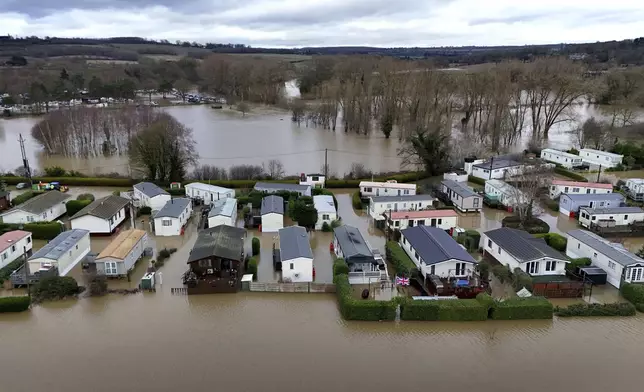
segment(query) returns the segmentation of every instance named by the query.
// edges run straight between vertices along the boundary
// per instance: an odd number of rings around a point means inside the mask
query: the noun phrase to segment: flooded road
[[[628,318],[557,319],[550,321],[448,323],[414,322],[348,322],[341,320],[333,295],[313,294],[240,293],[231,295],[180,296],[170,294],[170,289],[181,285],[180,276],[187,269],[186,260],[195,238],[193,224],[183,237],[155,238],[156,249],[166,246],[180,248],[161,269],[164,284],[154,293],[63,301],[37,306],[25,314],[0,314],[0,345],[4,360],[0,369],[2,391],[21,392],[44,390],[59,392],[168,391],[250,391],[278,389],[282,391],[426,391],[430,389],[469,389],[507,392],[577,389],[592,391],[620,388],[628,391],[636,390],[640,382],[640,359],[644,341],[644,315]],[[340,215],[345,223],[359,227],[372,246],[383,249],[385,239],[379,231],[372,228],[363,213],[356,213],[351,206],[350,190],[336,192]],[[321,280],[330,277],[329,233],[312,234],[316,270]],[[259,266],[260,278],[271,278],[270,254],[272,234],[257,234],[262,238],[262,260]],[[140,262],[131,282],[110,280],[110,287],[135,287],[147,265]],[[502,211],[490,210],[479,215],[480,225],[492,228]],[[92,251],[100,251],[110,240],[92,238]],[[589,377],[589,369],[601,369],[601,377]],[[146,222],[137,221],[137,227],[146,227]]]

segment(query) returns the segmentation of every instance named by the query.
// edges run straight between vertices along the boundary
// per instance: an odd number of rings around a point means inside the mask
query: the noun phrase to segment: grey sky
[[[283,47],[355,45],[388,46],[510,45],[540,43],[579,42],[632,38],[643,35],[644,5],[641,0],[613,0],[609,2],[596,0],[541,0],[537,2],[524,2],[513,0],[495,0],[491,2],[476,0],[182,0],[71,0],[58,2],[51,0],[0,0],[0,34],[81,37],[138,36],[157,39],[244,43],[256,46],[278,46]]]

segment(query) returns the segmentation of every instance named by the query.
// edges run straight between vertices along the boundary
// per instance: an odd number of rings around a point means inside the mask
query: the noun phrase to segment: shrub
[[[252,274],[253,275],[253,279],[257,279],[258,263],[259,262],[257,257],[251,257],[248,261],[248,265],[246,269],[246,273],[248,274]]]
[[[259,254],[260,252],[261,245],[260,243],[260,239],[257,237],[253,237],[252,240],[252,255],[255,256]]]
[[[470,251],[476,251],[479,247],[481,235],[478,231],[470,229],[466,231],[463,240],[463,244],[469,252]]]
[[[92,200],[71,200],[67,202],[66,203],[66,211],[68,216],[71,217],[88,205],[92,203]]]
[[[395,269],[397,275],[408,277],[411,276],[412,271],[416,271],[417,267],[397,242],[392,241],[388,241],[385,246],[387,260],[392,264]]]
[[[336,228],[341,226],[342,224],[341,218],[339,218],[331,222],[331,228],[332,230]]]
[[[630,303],[612,303],[610,304],[575,304],[562,308],[559,307],[555,308],[555,315],[562,317],[584,317],[607,316],[634,316],[636,313],[636,307]]]
[[[481,293],[476,296],[476,300],[480,302],[486,309],[486,312],[495,307],[496,301],[487,293]]]
[[[415,182],[429,177],[426,172],[406,172],[408,173],[403,173],[391,175],[384,175],[374,176],[373,181],[379,182],[383,182],[389,180],[395,180],[400,183],[404,183]],[[372,178],[366,179],[341,179],[343,180],[327,179],[325,182],[325,188],[354,188],[358,187],[361,181],[372,181]]]
[[[19,312],[28,310],[30,305],[31,301],[30,297],[26,296],[16,296],[12,297],[4,297],[0,298],[0,313]]]
[[[510,280],[511,274],[511,272],[507,266],[503,265],[494,265],[491,269],[492,272],[501,283],[504,283]]]
[[[644,304],[644,285],[628,283],[627,282],[623,282],[620,287],[620,292],[623,297],[630,302],[635,305]]]
[[[346,320],[378,321],[383,320],[395,320],[396,314],[397,302],[393,300],[387,301],[365,300],[359,300],[352,297],[352,289],[347,274],[338,274],[334,276],[334,281],[336,288],[336,294],[341,315]]]
[[[323,222],[321,230],[324,232],[331,232],[332,230],[332,229],[328,222]]]
[[[567,238],[557,233],[541,233],[533,235],[538,238],[543,238],[548,245],[556,250],[561,252],[565,252],[567,245]]]
[[[554,172],[565,177],[567,177],[573,180],[578,181],[587,182],[588,180],[582,175],[571,171],[563,167],[555,167]]]
[[[485,186],[485,180],[478,177],[476,177],[471,175],[469,176],[468,177],[468,181],[475,184],[483,186]]]
[[[524,288],[532,292],[533,285],[533,281],[531,276],[524,271],[519,268],[515,268],[514,272],[510,276],[514,290],[517,292]]]
[[[65,169],[59,166],[55,166],[51,167],[48,167],[44,168],[44,171],[47,177],[62,177],[66,176],[67,172]]]
[[[19,229],[31,232],[33,239],[37,239],[50,240],[54,238],[64,230],[64,226],[57,222],[33,222],[35,223],[19,224],[0,223],[0,232],[15,230]]]
[[[508,227],[517,229],[521,229],[531,234],[548,233],[550,228],[548,224],[544,221],[538,218],[533,218],[523,223],[518,216],[506,216],[502,221],[502,227]]]
[[[478,264],[478,269],[480,277],[484,280],[488,280],[489,278],[490,266],[491,265],[485,262],[482,262]]]
[[[151,207],[147,206],[144,206],[140,208],[138,212],[141,215],[150,215],[152,211]]]
[[[27,191],[15,197],[11,200],[12,205],[15,206],[19,205],[39,195],[45,193],[39,191],[37,192],[31,191]]]
[[[572,272],[574,272],[577,268],[578,267],[582,267],[589,266],[592,264],[592,260],[589,258],[575,258],[577,259],[572,259],[569,261],[571,262],[566,264],[566,270]]]
[[[641,303],[636,305],[636,309],[640,312],[643,312],[644,314],[644,303]]]
[[[483,304],[475,299],[459,299],[457,300],[409,300],[401,305],[401,320],[431,321],[483,321],[487,319],[487,306]]]
[[[349,271],[349,268],[344,259],[336,259],[333,265],[333,276],[337,275],[344,274],[348,275]]]
[[[172,196],[185,196],[186,194],[184,189],[169,189],[169,188],[165,190]]]
[[[43,278],[33,286],[32,293],[34,300],[39,301],[61,299],[78,294],[79,292],[79,286],[74,278],[70,277],[51,276]]]
[[[75,199],[80,201],[83,200],[87,200],[94,201],[95,199],[94,195],[89,193],[85,193],[81,194]],[[120,192],[116,195],[119,196]],[[117,192],[119,191],[114,191]]]
[[[361,192],[357,191],[352,194],[352,202],[353,208],[357,210],[361,210],[363,208],[363,204],[361,198],[360,193]]]
[[[10,278],[11,273],[12,273],[19,268],[24,264],[24,261],[22,257],[19,257],[19,258],[6,265],[6,266],[0,269],[0,285],[4,283],[4,281]]]
[[[87,295],[93,297],[106,295],[108,291],[107,277],[104,275],[95,274],[85,275],[85,284],[87,288]]]
[[[553,306],[548,300],[542,297],[531,297],[527,298],[518,298],[508,299],[501,302],[497,301],[492,309],[492,319],[497,320],[541,319],[551,319],[553,315]]]

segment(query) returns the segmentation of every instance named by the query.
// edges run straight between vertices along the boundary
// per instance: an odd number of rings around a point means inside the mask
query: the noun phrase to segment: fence
[[[264,283],[252,282],[249,286],[250,292],[277,292],[300,293],[335,293],[335,284],[317,283]]]

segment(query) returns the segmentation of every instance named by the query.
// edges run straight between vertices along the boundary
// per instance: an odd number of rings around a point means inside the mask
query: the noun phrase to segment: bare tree
[[[229,172],[229,180],[255,180],[265,178],[266,174],[263,167],[258,165],[238,165],[230,167]]]
[[[349,173],[345,174],[345,179],[366,179],[371,177],[373,173],[365,167],[363,163],[354,162],[351,166]]]
[[[226,169],[210,165],[201,165],[196,167],[192,173],[192,178],[204,181],[207,180],[227,180],[228,178],[227,170]]]
[[[506,172],[505,181],[509,183],[507,204],[513,208],[514,212],[519,218],[522,226],[527,227],[530,221],[544,212],[539,202],[540,197],[546,192],[554,176],[552,168],[549,165],[536,162],[526,162],[521,169]]]
[[[571,131],[575,137],[577,143],[580,148],[591,148],[600,150],[606,147],[611,141],[611,135],[609,127],[596,120],[593,116]]]
[[[307,110],[307,106],[306,102],[301,99],[293,99],[289,105],[292,115],[292,121],[296,123],[299,127],[302,121],[306,118]]]
[[[280,179],[284,176],[285,172],[283,163],[280,160],[276,159],[272,159],[268,161],[267,168],[267,173],[270,178],[276,180]]]
[[[187,96],[192,88],[192,84],[188,81],[184,79],[180,79],[174,83],[174,87],[178,96],[182,99],[183,102],[185,103]]]
[[[248,113],[250,109],[249,105],[246,102],[242,101],[237,104],[236,109],[237,111],[241,112],[243,117],[245,117],[246,113]]]

